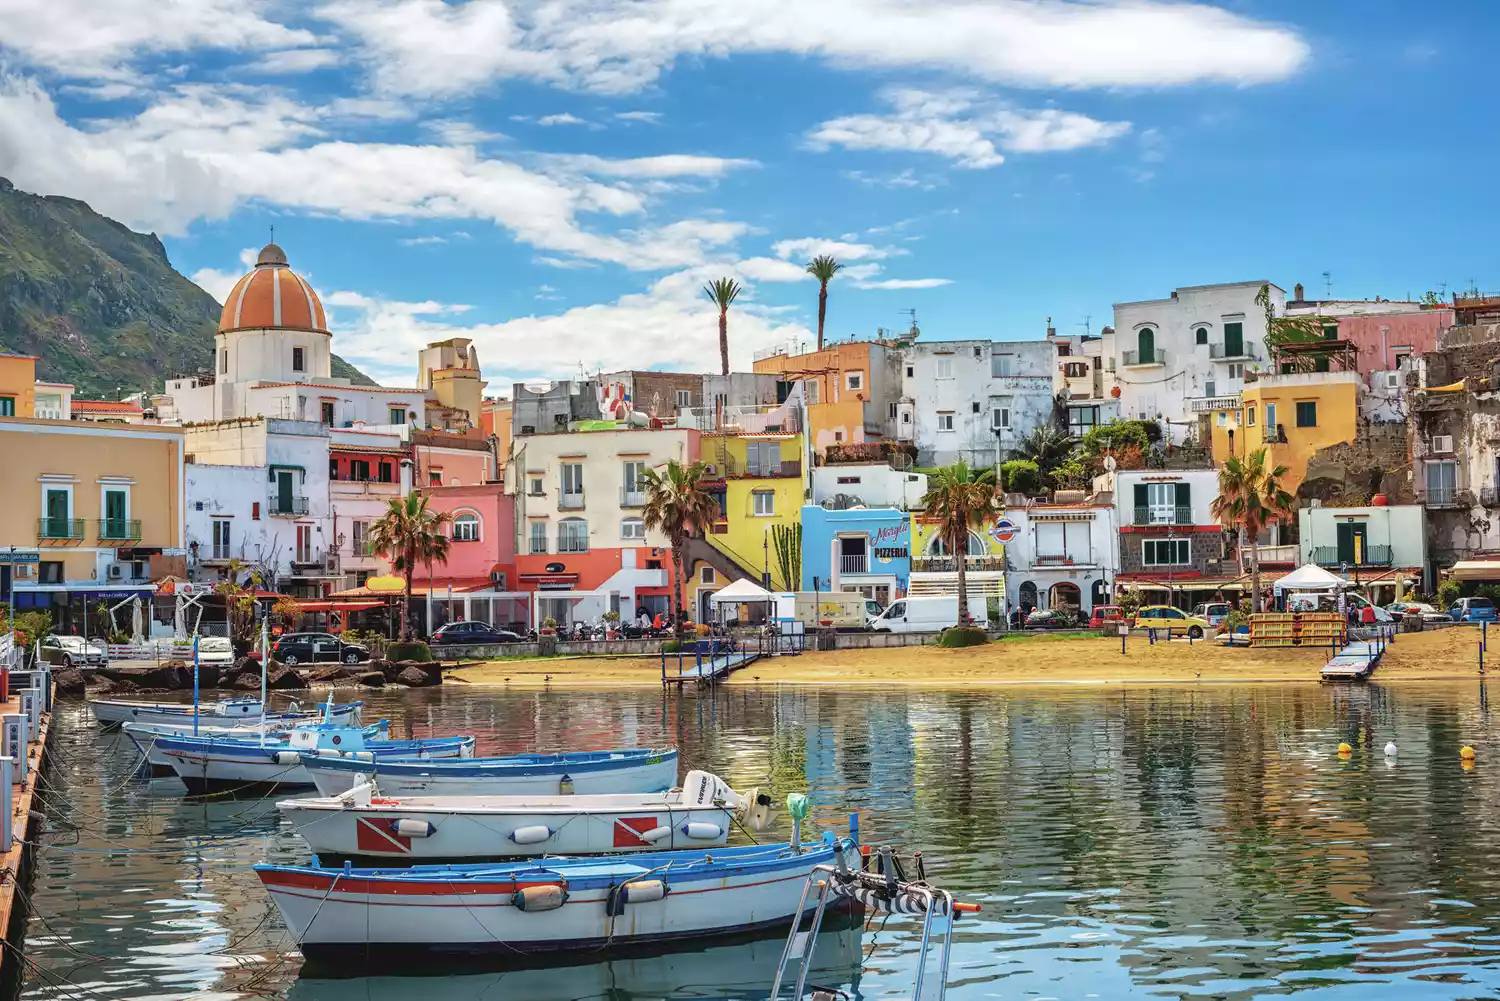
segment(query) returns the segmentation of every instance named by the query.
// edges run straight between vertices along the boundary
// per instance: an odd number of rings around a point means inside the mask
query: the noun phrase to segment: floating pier
[[[1384,638],[1350,641],[1334,654],[1321,670],[1320,676],[1323,680],[1336,681],[1361,681],[1369,678],[1389,644]]]
[[[34,792],[47,762],[44,754],[49,734],[55,690],[49,669],[31,671],[10,671],[8,675],[8,696],[0,705],[0,868],[0,928],[6,947],[0,961],[0,975],[6,983],[17,983],[21,972],[20,944],[24,939],[27,919],[25,899],[34,860],[31,843],[41,820],[33,812]]]

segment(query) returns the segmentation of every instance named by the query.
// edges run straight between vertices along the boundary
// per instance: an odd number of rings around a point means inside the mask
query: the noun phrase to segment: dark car
[[[436,630],[431,639],[431,643],[440,645],[463,644],[489,644],[519,642],[524,638],[510,631],[491,626],[484,622],[450,622]]]
[[[284,635],[277,641],[273,650],[273,658],[289,666],[314,663],[333,663],[356,664],[370,660],[369,650],[361,645],[344,641],[338,636],[328,633],[292,633]]]
[[[1075,626],[1074,618],[1066,612],[1059,609],[1036,609],[1029,614],[1025,621],[1025,629],[1060,629],[1071,628]]]

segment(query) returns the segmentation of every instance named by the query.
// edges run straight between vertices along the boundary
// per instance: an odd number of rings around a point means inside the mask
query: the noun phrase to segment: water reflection
[[[818,689],[738,689],[678,698],[651,691],[513,692],[452,688],[376,695],[376,706],[401,736],[475,731],[482,753],[645,744],[681,746],[684,767],[712,769],[739,786],[769,783],[778,794],[810,788],[818,825],[841,830],[857,809],[866,839],[920,847],[945,885],[985,906],[955,937],[951,997],[1255,997],[1309,990],[1334,999],[1382,996],[1466,999],[1500,992],[1500,828],[1487,697],[1479,685],[1339,688],[1293,686],[937,692]],[[81,996],[69,981],[116,998],[363,993],[554,998],[744,998],[766,990],[781,943],[772,941],[647,960],[447,978],[312,979],[247,868],[258,860],[305,861],[306,851],[267,801],[185,801],[175,780],[132,781],[130,742],[95,732],[79,708],[60,712],[46,839],[34,886],[26,994]],[[895,920],[856,939],[852,960],[827,960],[840,988],[866,998],[909,993],[915,925]],[[1457,757],[1463,743],[1478,748],[1478,767],[1465,772]],[[152,854],[85,854],[120,846]],[[1341,740],[1356,748],[1347,761],[1333,753]],[[1387,740],[1399,745],[1394,762],[1381,752]]]

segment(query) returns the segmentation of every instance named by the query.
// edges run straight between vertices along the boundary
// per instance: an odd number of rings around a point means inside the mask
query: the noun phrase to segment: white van
[[[911,632],[934,632],[956,625],[958,621],[958,595],[953,595],[907,597],[895,601],[870,623],[870,629],[902,633]],[[969,613],[978,625],[984,625],[986,613],[986,598],[980,594],[971,594],[969,598]]]

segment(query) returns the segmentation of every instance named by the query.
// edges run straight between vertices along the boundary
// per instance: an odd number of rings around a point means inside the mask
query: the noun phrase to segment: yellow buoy
[[[1340,743],[1338,746],[1338,753],[1343,756],[1352,755],[1353,749],[1351,745],[1347,743]]]
[[[1461,769],[1465,771],[1471,771],[1475,768],[1476,762],[1472,759],[1461,759]]]
[[[1476,757],[1476,752],[1472,746],[1466,745],[1460,749],[1459,755],[1462,760],[1473,761]]]

